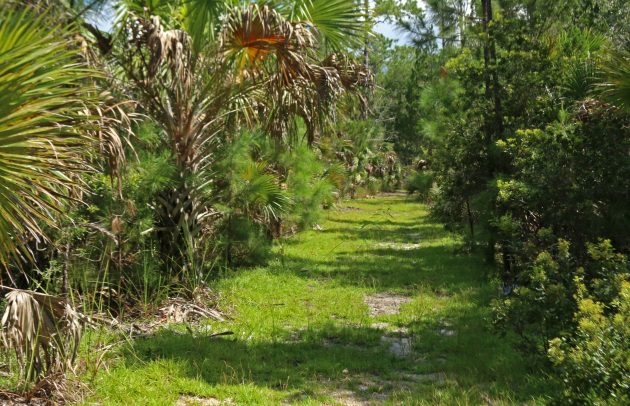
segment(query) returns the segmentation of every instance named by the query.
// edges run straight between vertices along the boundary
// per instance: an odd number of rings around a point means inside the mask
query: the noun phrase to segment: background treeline
[[[630,250],[630,12],[628,1],[604,0],[528,1],[495,1],[435,0],[421,7],[415,2],[380,1],[377,10],[407,35],[407,44],[387,50],[381,74],[382,109],[395,119],[387,122],[387,128],[395,137],[396,150],[405,164],[416,163],[419,168],[406,187],[428,201],[434,215],[454,229],[465,232],[472,246],[487,250],[489,260],[495,261],[503,293],[495,303],[495,322],[499,332],[518,335],[525,351],[547,355],[565,386],[565,400],[578,404],[625,404],[630,402],[630,341],[629,317],[630,273],[627,257]]]

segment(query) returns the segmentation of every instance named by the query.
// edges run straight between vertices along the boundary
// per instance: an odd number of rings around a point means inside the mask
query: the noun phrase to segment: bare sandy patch
[[[374,317],[385,315],[394,315],[400,313],[400,309],[402,305],[411,301],[412,300],[408,296],[398,295],[390,293],[381,293],[373,295],[366,296],[364,300],[368,306],[370,315]]]
[[[193,396],[181,396],[174,405],[177,406],[206,406],[229,405],[233,405],[235,404],[232,399],[227,399],[222,401],[216,398],[205,398]]]

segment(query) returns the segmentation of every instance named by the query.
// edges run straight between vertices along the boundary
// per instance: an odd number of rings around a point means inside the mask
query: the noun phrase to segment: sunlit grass
[[[231,399],[237,404],[274,404],[284,402],[302,404],[343,403],[347,392],[360,399],[400,404],[487,404],[542,403],[551,384],[515,350],[509,341],[494,334],[490,329],[488,304],[496,292],[489,278],[491,271],[478,254],[462,254],[460,239],[428,219],[425,206],[401,197],[384,198],[347,202],[341,210],[330,212],[320,231],[308,231],[282,241],[276,248],[276,258],[266,267],[236,271],[217,281],[214,288],[220,295],[221,308],[232,318],[227,322],[192,328],[192,333],[180,325],[163,330],[154,336],[122,347],[110,356],[112,364],[96,376],[94,400],[106,404],[173,404],[184,395],[206,398]],[[379,292],[388,292],[408,296],[410,301],[402,306],[399,314],[371,317],[363,297]],[[412,352],[406,357],[395,356],[380,339],[384,332],[373,326],[377,322],[406,330],[412,344]],[[209,338],[210,334],[228,330],[234,332],[233,336]],[[432,374],[439,374],[440,380],[428,379]]]

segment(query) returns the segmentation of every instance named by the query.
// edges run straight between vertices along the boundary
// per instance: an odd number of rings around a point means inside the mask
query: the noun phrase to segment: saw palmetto
[[[329,58],[324,65],[320,52],[323,44],[344,37],[348,31],[362,27],[355,2],[284,1],[258,2],[186,0],[167,3],[125,0],[119,17],[116,44],[113,54],[117,72],[122,73],[133,86],[133,93],[147,114],[159,126],[164,148],[169,150],[178,170],[174,187],[159,193],[155,200],[155,228],[164,254],[176,266],[182,247],[203,239],[202,230],[212,228],[206,222],[217,218],[210,195],[222,192],[213,189],[222,175],[212,173],[212,165],[223,146],[236,137],[241,129],[261,126],[281,141],[295,136],[300,120],[305,123],[309,140],[313,142],[326,121],[334,115],[334,102],[351,82],[349,64],[335,63]],[[278,186],[277,181],[263,173],[247,181],[248,198],[254,198],[256,208],[248,211],[255,217],[262,213],[273,218],[280,204],[264,204]]]
[[[88,138],[84,135],[90,122],[84,114],[90,97],[90,87],[83,83],[84,77],[92,75],[81,62],[78,51],[69,46],[69,34],[61,28],[52,28],[44,24],[43,17],[37,17],[26,11],[0,11],[0,267],[7,269],[10,263],[19,263],[30,257],[28,244],[45,240],[44,225],[52,225],[63,209],[65,202],[81,188],[77,175],[85,169],[82,157]]]

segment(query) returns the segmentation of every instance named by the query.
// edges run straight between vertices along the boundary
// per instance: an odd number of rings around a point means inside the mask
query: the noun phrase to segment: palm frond
[[[348,175],[348,171],[344,165],[340,163],[332,163],[326,171],[324,175],[327,180],[340,192],[344,191],[346,184]]]
[[[358,1],[350,0],[299,0],[294,2],[293,6],[292,21],[302,21],[316,29],[319,35],[326,43],[330,47],[335,50],[340,50],[359,45],[364,40],[366,33],[366,19],[365,12],[361,10],[361,6]]]
[[[290,200],[279,184],[278,179],[269,173],[262,173],[267,164],[258,162],[260,163],[252,163],[241,176],[240,181],[244,182],[244,186],[237,197],[241,204],[253,219],[258,217],[258,213],[263,214],[263,220],[268,222],[271,219],[279,219],[281,213],[287,210]]]
[[[25,379],[34,380],[43,374],[62,371],[71,366],[76,356],[82,332],[84,318],[64,299],[40,293],[9,288],[10,292],[6,296],[7,305],[3,316],[0,322],[0,339],[4,347],[14,350]]]
[[[291,83],[296,76],[309,76],[307,57],[308,50],[314,48],[316,43],[313,33],[302,23],[292,23],[287,20],[278,12],[266,6],[250,5],[232,9],[224,23],[222,34],[222,46],[226,60],[232,64],[240,73],[254,76],[262,70],[262,65],[271,57],[275,63],[274,67],[278,72],[284,83]]]
[[[630,53],[620,51],[612,54],[609,60],[603,65],[603,80],[599,83],[598,87],[603,97],[608,100],[626,109],[630,109]]]
[[[220,19],[226,8],[228,2],[221,0],[184,0],[183,5],[184,25],[186,30],[192,38],[194,48],[198,53],[205,45],[205,44],[216,39],[217,32],[220,25]]]
[[[18,12],[3,10],[0,14],[0,265],[8,267],[9,262],[31,257],[25,244],[31,239],[38,241],[45,239],[42,224],[53,224],[57,215],[62,212],[65,200],[82,187],[77,180],[77,174],[85,170],[83,154],[87,139],[84,135],[90,121],[82,114],[90,97],[90,87],[81,81],[95,73],[81,65],[78,51],[71,48],[61,29],[52,30],[42,23],[41,17],[35,17],[27,11]]]

